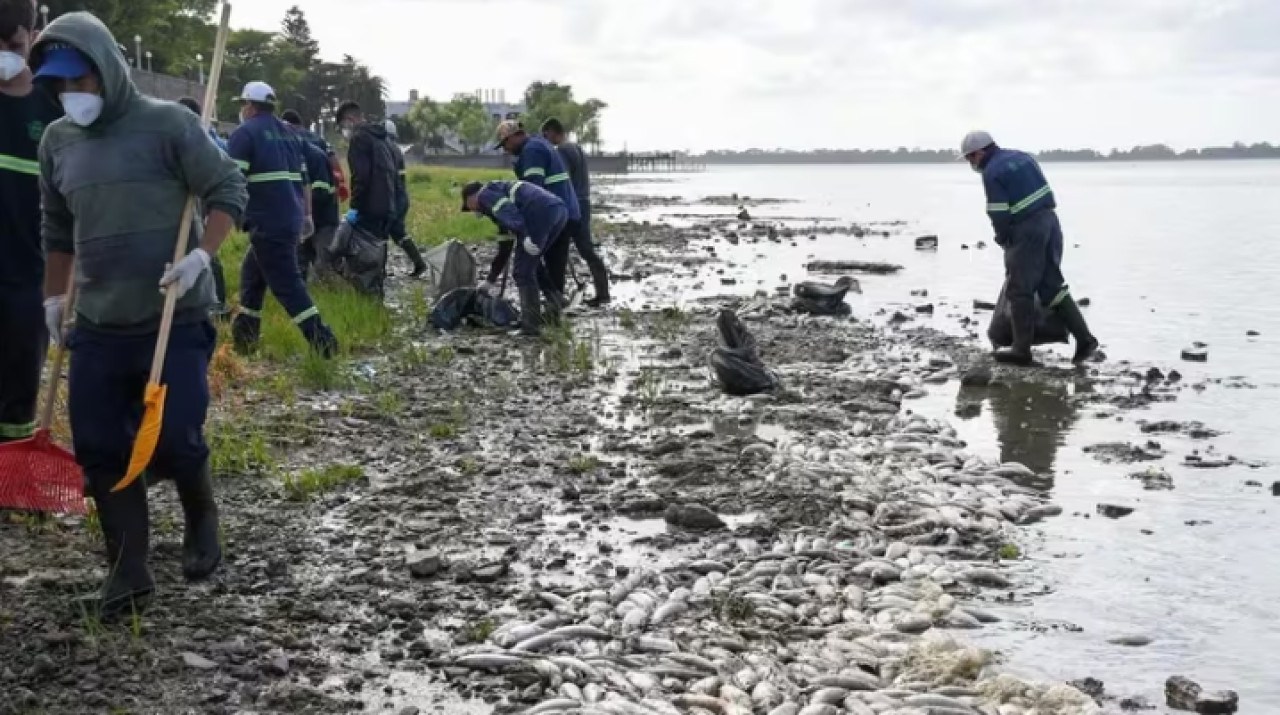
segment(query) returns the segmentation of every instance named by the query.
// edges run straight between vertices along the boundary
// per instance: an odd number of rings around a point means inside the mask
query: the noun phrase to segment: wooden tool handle
[[[223,4],[212,64],[202,107],[201,124],[207,130],[214,115],[218,87],[225,56],[231,8],[230,4]],[[158,384],[162,373],[177,300],[177,292],[172,284],[166,292],[159,330],[149,380],[153,384]],[[173,257],[172,266],[186,257],[192,222],[194,217],[195,197],[189,196],[184,207]]]
[[[39,419],[38,430],[47,431],[52,424],[58,388],[61,380],[62,369],[66,353],[65,327],[74,315],[76,296],[75,266],[73,261],[70,272],[69,286],[65,295],[59,329],[62,334],[57,337],[57,344],[50,372]]]

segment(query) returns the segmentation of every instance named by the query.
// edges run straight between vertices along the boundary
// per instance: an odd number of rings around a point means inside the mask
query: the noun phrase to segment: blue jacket
[[[539,234],[555,224],[557,216],[567,208],[561,199],[547,190],[528,182],[489,181],[481,190],[478,197],[481,212],[494,221],[502,229],[518,238],[528,236],[540,243],[554,237]]]
[[[295,134],[292,128],[273,115],[258,114],[240,126],[229,138],[228,153],[246,175],[249,189],[249,200],[245,215],[246,224],[261,232],[296,237],[301,230],[304,214],[303,190],[307,179],[303,154],[303,143]]]
[[[545,189],[557,196],[567,208],[569,220],[580,220],[581,214],[578,199],[565,164],[557,150],[547,141],[541,137],[529,136],[519,153],[514,167],[517,178]]]
[[[305,166],[312,198],[312,211],[314,222],[317,227],[337,226],[339,222],[339,205],[335,180],[328,157],[320,147],[300,136],[305,160]]]
[[[983,181],[987,200],[987,211],[996,233],[997,241],[1002,245],[1007,245],[1010,229],[1042,210],[1057,208],[1054,195],[1040,167],[1033,157],[1024,152],[997,147],[986,160],[982,168]]]

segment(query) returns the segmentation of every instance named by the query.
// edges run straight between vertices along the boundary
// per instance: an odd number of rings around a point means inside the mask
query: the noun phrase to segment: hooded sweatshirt
[[[381,222],[389,221],[395,214],[397,205],[396,192],[398,173],[387,133],[383,127],[375,123],[363,123],[356,128],[349,145],[348,160],[351,170],[351,208],[357,210],[360,215]]]
[[[105,332],[143,334],[157,330],[164,300],[157,283],[172,259],[186,200],[190,194],[203,201],[206,210],[220,210],[239,222],[247,201],[246,183],[237,165],[209,140],[197,116],[178,104],[142,96],[132,82],[126,61],[107,27],[89,12],[75,12],[60,16],[45,29],[32,52],[32,67],[38,69],[46,46],[53,42],[69,43],[89,58],[101,77],[104,104],[101,116],[86,129],[63,117],[47,128],[39,152],[43,240],[47,251],[76,255],[77,324]],[[178,324],[205,320],[214,298],[212,278],[207,270],[177,304],[173,320]],[[193,221],[187,251],[198,247],[202,229],[197,216]]]

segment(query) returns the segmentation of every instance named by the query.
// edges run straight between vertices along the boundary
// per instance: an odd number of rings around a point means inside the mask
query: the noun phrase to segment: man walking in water
[[[1027,366],[1033,363],[1032,348],[1037,317],[1037,300],[1059,316],[1077,343],[1073,362],[1080,365],[1094,355],[1099,345],[1070,293],[1060,268],[1063,251],[1063,237],[1053,193],[1037,162],[1028,153],[999,147],[987,131],[974,131],[964,137],[960,152],[974,171],[982,175],[987,201],[987,212],[995,230],[995,240],[1003,248],[1007,278],[1006,296],[1012,313],[1013,343],[1009,348],[997,350],[994,357],[999,362]]]

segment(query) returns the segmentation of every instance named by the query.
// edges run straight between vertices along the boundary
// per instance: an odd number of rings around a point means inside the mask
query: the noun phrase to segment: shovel
[[[167,386],[160,383],[177,299],[176,289],[172,284],[167,290],[149,379],[144,392],[145,412],[136,437],[126,474],[111,490],[116,492],[126,488],[145,470],[154,455],[159,440],[163,419]],[[224,3],[201,116],[202,126],[207,129],[212,119],[226,47],[231,6]],[[194,213],[195,196],[188,196],[182,215],[172,265],[176,264],[185,257]]]

